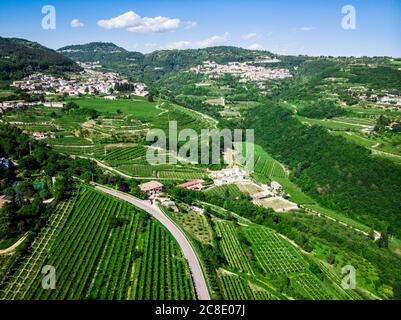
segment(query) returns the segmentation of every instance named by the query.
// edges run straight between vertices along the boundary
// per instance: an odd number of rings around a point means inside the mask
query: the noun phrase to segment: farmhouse
[[[243,169],[236,166],[236,167],[231,168],[227,168],[219,171],[212,171],[209,176],[214,180],[215,185],[221,185],[234,183],[243,181],[247,175],[247,172]]]
[[[164,185],[156,181],[152,181],[139,185],[139,187],[141,191],[146,193],[148,197],[153,196],[161,192],[162,192],[163,186]]]
[[[273,191],[278,192],[282,191],[283,188],[282,187],[278,182],[274,181],[271,182],[271,189],[272,187]]]
[[[118,98],[115,96],[110,96],[112,95],[108,96],[104,96],[104,99],[107,100],[115,100]]]
[[[195,179],[197,180],[192,180],[178,185],[175,187],[180,188],[184,188],[190,190],[201,190],[203,187],[204,180],[200,179]]]
[[[261,199],[265,198],[270,195],[273,195],[273,193],[267,190],[263,190],[265,191],[257,192],[252,194],[252,198],[257,199]]]
[[[51,138],[51,136],[47,133],[34,132],[32,135],[33,138],[39,140],[41,140]]]

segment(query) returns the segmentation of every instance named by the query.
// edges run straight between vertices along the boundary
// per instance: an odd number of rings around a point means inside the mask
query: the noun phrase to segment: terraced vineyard
[[[270,179],[281,178],[287,177],[282,165],[265,152],[263,149],[256,145],[255,146],[255,158],[254,171],[259,174],[269,177]]]
[[[186,231],[192,236],[204,244],[212,245],[212,234],[211,227],[209,226],[205,216],[201,214],[191,211],[187,212],[178,212],[171,215],[173,219],[179,223],[183,228]]]
[[[222,292],[223,296],[225,300],[277,300],[278,298],[261,287],[251,283],[237,275],[233,273],[220,269],[219,272],[219,279]]]
[[[217,186],[205,190],[205,193],[223,198],[227,198],[226,197],[228,193],[231,197],[237,197],[241,195],[241,192],[237,185],[232,184]]]
[[[338,298],[326,288],[326,286],[318,279],[313,274],[303,273],[296,276],[293,280],[295,287],[306,297],[313,300],[332,300]]]
[[[190,167],[186,168],[175,167],[171,165],[156,166],[139,164],[125,164],[123,165],[118,165],[117,169],[129,175],[136,177],[153,177],[163,179],[180,180],[201,179],[207,176],[205,172],[201,170],[194,168]]]
[[[121,147],[113,148],[109,150],[106,150],[106,155],[101,158],[101,159],[107,161],[105,162],[118,161],[124,161],[137,159],[145,155],[146,153],[146,148],[142,146],[136,146],[134,147]]]
[[[253,274],[253,271],[248,259],[243,250],[237,236],[237,231],[233,223],[221,220],[215,219],[216,231],[221,238],[220,244],[225,257],[231,267],[235,268],[240,271],[251,274]]]
[[[294,272],[300,272],[304,270],[307,264],[303,257],[287,242],[276,234],[278,233],[261,226],[253,225],[245,229],[245,233],[250,242],[251,242],[253,251],[259,263],[266,273],[275,275],[282,274],[286,274]]]
[[[64,212],[54,216],[63,216],[55,222],[58,226],[51,225],[42,233],[33,247],[33,252],[7,285],[2,295],[3,298],[23,299],[170,299],[194,299],[195,294],[188,266],[175,241],[161,225],[141,211],[126,203],[102,194],[87,186],[81,186],[76,202],[63,205],[58,210]],[[57,278],[56,290],[44,290],[41,286],[42,277],[41,270],[43,265],[50,265],[55,267]]]

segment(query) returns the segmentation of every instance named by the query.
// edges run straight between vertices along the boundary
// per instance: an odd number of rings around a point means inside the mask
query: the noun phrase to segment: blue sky
[[[248,48],[264,49],[283,54],[337,55],[385,55],[401,57],[401,0],[260,0],[150,0],[94,1],[80,0],[56,1],[19,0],[7,1],[1,0],[0,5],[0,36],[24,38],[35,41],[54,49],[70,44],[78,44],[96,41],[112,42],[129,50],[145,52],[169,48],[191,48],[215,45],[233,45]],[[44,16],[41,12],[43,5],[53,5],[56,10],[56,30],[43,30],[41,23]],[[344,5],[353,5],[356,13],[356,30],[344,30],[341,25],[343,17],[341,10]]]

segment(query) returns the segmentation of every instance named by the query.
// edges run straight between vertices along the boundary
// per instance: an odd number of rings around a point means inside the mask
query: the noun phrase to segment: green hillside
[[[45,47],[35,42],[31,42],[26,40],[14,38],[4,38],[0,37],[0,80],[18,79],[34,72],[48,72],[54,74],[60,74],[66,72],[73,72],[80,71],[80,67],[70,59],[53,50]]]

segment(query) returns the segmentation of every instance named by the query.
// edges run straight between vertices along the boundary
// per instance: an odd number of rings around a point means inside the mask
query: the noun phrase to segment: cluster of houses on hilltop
[[[284,79],[292,76],[288,69],[280,68],[268,68],[261,66],[255,66],[250,63],[254,62],[230,62],[225,65],[221,64],[211,61],[206,61],[202,64],[197,66],[190,69],[190,71],[195,73],[207,75],[211,79],[220,77],[225,74],[230,74],[237,77],[241,78],[241,82],[251,81],[260,82],[271,80],[275,80]]]
[[[379,104],[396,106],[401,108],[401,92],[395,91],[396,90],[390,91],[383,90],[377,91],[370,91],[363,87],[352,87],[348,89],[348,93],[352,96],[356,98],[361,101],[368,101]]]
[[[110,72],[101,72],[90,68],[86,70],[78,76],[72,76],[70,80],[67,80],[49,75],[38,73],[32,74],[22,80],[13,82],[12,86],[38,94],[44,94],[48,95],[56,93],[63,94],[67,94],[70,96],[74,96],[88,94],[92,95],[101,94],[109,94],[115,91],[116,84],[124,84],[129,82],[126,80],[121,80],[118,74]],[[138,96],[146,96],[148,93],[146,85],[142,83],[134,83],[135,90],[134,94]]]
[[[247,171],[237,166],[232,167],[234,168],[226,168],[218,171],[214,171],[210,172],[209,177],[214,180],[214,184],[217,186],[234,183],[241,182],[247,178],[249,174]]]
[[[120,81],[118,75],[110,72],[106,73],[90,70],[85,70],[85,74],[78,77],[73,77],[69,80],[67,80],[49,75],[38,73],[32,74],[20,81],[14,81],[12,85],[23,90],[27,90],[33,93],[40,94],[47,94],[47,95],[56,93],[67,94],[71,96],[75,96],[81,94],[107,94],[114,89],[115,84]]]

